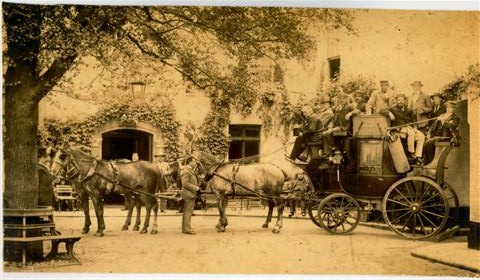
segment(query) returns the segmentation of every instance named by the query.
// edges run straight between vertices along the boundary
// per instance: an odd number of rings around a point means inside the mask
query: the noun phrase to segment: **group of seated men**
[[[442,105],[442,97],[440,93],[436,93],[430,96],[421,91],[423,84],[419,81],[415,81],[411,84],[413,91],[409,98],[404,94],[395,94],[391,89],[387,81],[380,81],[380,90],[373,92],[367,101],[363,92],[358,91],[353,93],[353,103],[350,96],[344,93],[337,94],[332,106],[329,98],[320,99],[319,111],[315,113],[310,105],[303,106],[301,115],[305,118],[304,130],[296,139],[293,149],[287,159],[303,164],[308,162],[298,158],[310,142],[318,142],[323,149],[319,153],[325,158],[332,155],[332,149],[335,145],[333,134],[337,133],[347,135],[351,133],[352,117],[358,114],[383,114],[391,120],[391,126],[396,126],[400,137],[407,138],[407,147],[408,155],[418,166],[433,159],[435,141],[447,139],[453,136],[460,119],[454,114],[455,102],[449,101]]]

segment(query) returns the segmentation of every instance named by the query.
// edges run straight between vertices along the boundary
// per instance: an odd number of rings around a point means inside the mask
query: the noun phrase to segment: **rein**
[[[213,172],[212,174],[232,184],[232,191],[234,191],[234,185],[237,185],[246,190],[261,198],[268,200],[270,200],[277,197],[269,196],[267,196],[253,190],[240,183],[230,179],[216,172]]]
[[[81,176],[80,169],[74,157],[69,153],[70,160],[73,164],[76,170],[79,177],[79,182],[83,182],[87,180],[96,175],[116,185],[118,185],[128,189],[138,194],[142,194],[146,195],[150,197],[156,198],[158,197],[154,195],[143,191],[122,183],[118,181],[119,174],[117,174],[116,178],[111,178],[101,173],[96,170],[99,161],[97,159],[89,160],[81,160],[86,161],[93,162],[93,164],[86,175],[82,179]],[[110,161],[110,165],[112,168],[114,175],[118,172],[118,168],[115,168],[115,165]],[[72,178],[77,175],[75,174],[69,178]]]

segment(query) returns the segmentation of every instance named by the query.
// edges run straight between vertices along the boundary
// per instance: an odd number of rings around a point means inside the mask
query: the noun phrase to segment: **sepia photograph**
[[[2,240],[2,279],[155,278],[159,279],[248,278],[295,279],[357,277],[423,277],[480,278],[480,31],[480,8],[478,4],[471,9],[346,8],[342,6],[299,6],[261,2],[255,4],[136,3],[41,3],[2,2],[2,126]]]

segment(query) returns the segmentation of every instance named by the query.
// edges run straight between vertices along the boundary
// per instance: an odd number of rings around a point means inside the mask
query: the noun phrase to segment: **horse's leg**
[[[133,212],[134,204],[134,200],[133,200],[131,195],[126,194],[124,197],[128,206],[128,210],[127,217],[124,224],[121,229],[122,231],[127,230],[128,230],[128,228],[131,224],[131,220]]]
[[[154,198],[153,210],[154,216],[153,223],[152,227],[151,234],[156,234],[158,233],[157,226],[158,211],[159,205],[157,200],[155,199]]]
[[[139,196],[135,196],[134,201],[135,199],[136,215],[136,220],[133,229],[133,231],[139,231],[139,229],[141,221],[141,203],[140,198]]]
[[[85,194],[86,195],[82,195],[81,200],[82,205],[84,213],[84,225],[82,229],[81,233],[84,234],[88,233],[90,228],[91,222],[91,221],[89,213],[89,196]]]
[[[224,193],[216,193],[217,199],[217,205],[219,212],[219,222],[216,226],[217,230],[217,232],[224,232],[225,228],[228,224],[228,222],[226,216],[227,198]]]
[[[227,196],[223,196],[222,207],[223,211],[223,215],[221,221],[222,224],[225,228],[228,224],[228,219],[227,221],[226,211],[228,204],[228,200]]]
[[[272,232],[276,234],[280,233],[280,229],[282,228],[283,224],[283,213],[285,205],[285,203],[283,199],[279,198],[274,200],[277,207],[277,211],[278,215],[277,217],[277,221],[272,231]]]
[[[105,230],[105,226],[103,216],[103,201],[101,197],[97,196],[93,195],[95,196],[92,196],[92,200],[94,207],[97,219],[97,231],[95,235],[95,236],[100,237],[104,236],[103,232],[104,228]]]
[[[152,207],[152,203],[149,197],[146,197],[144,201],[145,206],[146,210],[146,214],[144,222],[144,225],[140,233],[143,234],[147,233],[148,231],[150,216]]]
[[[272,216],[274,204],[273,200],[268,200],[268,211],[267,218],[265,222],[262,226],[264,228],[268,228],[268,226],[272,219]]]

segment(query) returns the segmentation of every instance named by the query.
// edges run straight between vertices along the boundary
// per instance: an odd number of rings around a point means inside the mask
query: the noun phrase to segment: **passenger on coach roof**
[[[329,125],[327,130],[323,133],[325,146],[330,148],[324,152],[331,156],[332,152],[331,148],[336,146],[333,136],[334,132],[345,132],[345,136],[351,132],[351,119],[354,115],[362,113],[359,109],[356,109],[354,105],[348,103],[349,99],[348,95],[344,93],[340,93],[337,97],[338,97],[338,106],[334,109],[335,113],[332,121]],[[349,148],[344,147],[345,151]]]
[[[430,118],[428,119],[435,118],[446,112],[446,109],[444,104],[443,103],[443,99],[441,93],[435,93],[431,95],[432,103],[432,110],[429,115],[428,118]],[[429,127],[433,124],[435,120],[431,120],[428,124]]]
[[[448,101],[446,104],[446,112],[437,117],[437,118],[430,127],[428,131],[426,136],[427,140],[424,146],[424,155],[426,162],[429,162],[433,159],[435,151],[435,142],[440,141],[449,141],[454,144],[458,144],[458,132],[459,118],[454,112],[456,105],[456,103],[452,101]]]
[[[392,126],[402,126],[399,130],[401,137],[406,133],[407,141],[407,149],[410,154],[409,156],[415,159],[417,165],[422,165],[423,163],[422,155],[423,151],[423,145],[425,141],[425,135],[421,131],[416,128],[416,124],[411,124],[417,121],[415,113],[410,109],[406,105],[407,97],[403,94],[398,94],[396,97],[396,104],[388,109],[386,112],[390,118],[392,122]]]
[[[408,99],[407,107],[411,110],[416,114],[417,121],[427,120],[432,109],[432,102],[429,96],[422,91],[423,85],[421,81],[415,81],[411,83],[413,91],[412,95]],[[424,132],[428,126],[428,122],[424,122],[418,123],[418,129]]]
[[[353,93],[353,97],[356,105],[355,104],[355,108],[359,110],[361,113],[365,113],[366,111],[366,103],[365,94],[361,91],[357,91]]]
[[[380,83],[380,89],[373,92],[366,104],[366,113],[371,114],[373,113],[378,114],[382,113],[382,111],[387,109],[395,104],[395,95],[390,86],[388,81],[382,80]]]
[[[303,161],[298,159],[298,158],[307,146],[307,142],[322,141],[322,132],[330,122],[334,114],[330,107],[328,97],[320,100],[320,111],[318,115],[314,114],[312,106],[308,104],[304,105],[301,112],[302,117],[304,120],[304,124],[303,131],[295,140],[295,142],[291,152],[287,159],[295,161],[295,160],[299,163],[304,163]]]

